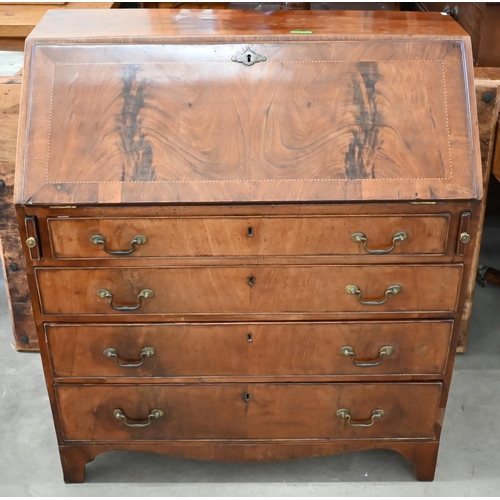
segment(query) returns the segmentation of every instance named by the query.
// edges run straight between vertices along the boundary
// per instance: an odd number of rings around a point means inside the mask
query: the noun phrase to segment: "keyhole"
[[[247,62],[250,63],[251,61],[251,54],[247,54]]]
[[[244,395],[244,399],[247,403],[248,402],[251,400],[251,396],[250,393],[245,393]]]
[[[248,282],[249,286],[253,286],[255,283],[255,277],[253,276],[249,276],[248,278]]]
[[[253,227],[248,227],[247,232],[247,233],[249,237],[253,237],[254,234]]]
[[[253,337],[252,333],[248,333],[247,336],[247,340],[248,342],[252,342],[253,341]]]

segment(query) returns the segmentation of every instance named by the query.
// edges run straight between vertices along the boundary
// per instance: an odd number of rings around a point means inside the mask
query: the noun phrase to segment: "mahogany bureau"
[[[393,449],[413,462],[419,480],[432,480],[462,314],[467,307],[465,289],[477,240],[481,177],[469,38],[453,20],[439,14],[392,12],[339,12],[126,11],[50,11],[27,40],[15,196],[44,368],[66,482],[83,481],[86,463],[107,450],[136,450],[215,460],[279,460],[377,448]]]

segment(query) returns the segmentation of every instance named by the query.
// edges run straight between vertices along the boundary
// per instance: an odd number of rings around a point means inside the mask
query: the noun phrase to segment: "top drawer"
[[[104,218],[52,218],[48,221],[53,257],[57,259],[90,259],[140,257],[266,256],[335,255],[441,255],[445,253],[450,219],[449,213],[431,215],[367,216],[222,217]]]

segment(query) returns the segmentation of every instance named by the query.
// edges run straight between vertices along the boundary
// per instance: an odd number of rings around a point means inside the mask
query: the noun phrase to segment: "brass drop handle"
[[[351,240],[357,243],[363,242],[363,246],[366,252],[373,254],[386,254],[392,252],[395,248],[397,243],[405,241],[408,237],[407,233],[403,231],[399,231],[394,234],[392,241],[392,246],[388,248],[375,250],[368,248],[368,242],[367,238],[364,233],[360,232],[353,233],[351,236]]]
[[[118,408],[114,410],[113,414],[115,418],[123,420],[124,424],[129,427],[140,428],[148,426],[151,424],[151,418],[159,418],[164,416],[164,411],[160,409],[153,409],[147,417],[147,421],[141,422],[131,422],[127,421],[127,418],[123,410]]]
[[[114,348],[107,348],[103,351],[103,355],[109,358],[115,357],[118,366],[127,368],[130,367],[140,367],[144,362],[144,358],[152,356],[156,353],[155,348],[151,347],[144,347],[141,352],[140,356],[141,360],[134,362],[121,362],[119,357],[118,350]]]
[[[97,295],[102,298],[109,298],[109,303],[111,307],[115,310],[120,311],[133,311],[139,309],[142,305],[142,299],[146,299],[150,298],[154,296],[153,290],[147,289],[142,290],[137,296],[138,304],[131,306],[115,306],[113,303],[113,294],[109,290],[105,289],[97,289]]]
[[[380,349],[378,359],[372,362],[358,362],[356,361],[354,349],[350,346],[345,346],[340,349],[340,354],[344,356],[352,356],[352,361],[355,366],[360,367],[374,367],[380,365],[383,359],[383,356],[388,356],[392,354],[394,350],[392,346],[385,346]]]
[[[386,413],[381,409],[377,409],[372,411],[371,418],[369,422],[352,422],[350,412],[348,409],[343,408],[336,411],[336,415],[341,418],[346,419],[349,426],[354,427],[370,427],[374,424],[375,419],[379,419]]]
[[[95,245],[103,245],[103,250],[107,253],[111,255],[128,255],[134,252],[136,249],[135,245],[143,245],[147,243],[147,237],[143,235],[138,235],[134,237],[131,241],[131,248],[128,250],[122,250],[112,251],[106,248],[106,241],[105,237],[100,234],[97,234],[90,237],[90,242]]]
[[[402,286],[396,284],[389,286],[385,292],[383,300],[377,301],[367,301],[363,300],[361,295],[362,293],[360,289],[355,285],[347,285],[345,288],[346,293],[353,295],[357,295],[360,303],[364,305],[373,306],[382,305],[386,303],[388,299],[389,295],[396,295],[402,292]]]

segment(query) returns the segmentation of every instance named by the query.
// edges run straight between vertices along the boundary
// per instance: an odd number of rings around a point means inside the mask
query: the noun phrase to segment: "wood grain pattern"
[[[11,316],[14,340],[16,348],[21,351],[38,350],[38,341],[34,323],[22,248],[19,236],[17,220],[13,202],[15,159],[21,89],[21,76],[17,75],[10,77],[0,77],[0,135],[1,139],[0,144],[0,250],[4,276],[6,281],[7,295]]]
[[[494,2],[416,2],[420,9],[425,11],[442,12],[446,5],[452,11],[456,12],[455,19],[469,34],[471,38],[475,65],[482,67],[494,67],[500,65],[500,32],[498,28],[500,21],[500,6]]]
[[[495,147],[492,153],[492,172],[496,179],[500,181],[500,147]],[[496,145],[500,144],[500,128],[499,124],[500,120],[500,114],[496,127],[495,137],[494,141]]]
[[[12,324],[15,347],[19,351],[38,351],[38,343],[37,334],[34,322],[29,290],[21,245],[18,234],[11,234],[7,233],[2,235],[0,242],[0,254],[6,285],[7,299],[9,307]]]
[[[500,68],[475,68],[475,79],[476,99],[478,111],[479,129],[480,138],[484,196],[481,202],[480,231],[477,238],[473,243],[472,250],[474,254],[472,265],[473,269],[477,269],[479,258],[482,229],[486,207],[486,195],[491,172],[494,168],[493,156],[494,150],[500,151],[500,129],[497,125],[500,102],[498,96],[500,85]],[[457,349],[461,353],[466,352],[467,347],[469,326],[476,280],[475,275],[471,275],[470,281],[467,285],[467,297],[463,313],[463,319]]]
[[[203,460],[212,460],[240,462],[245,461],[264,461],[291,460],[303,457],[314,457],[346,452],[373,449],[389,449],[397,452],[413,463],[417,479],[421,481],[433,481],[439,445],[438,441],[396,441],[380,440],[380,441],[357,439],[355,440],[336,440],[322,441],[264,442],[211,441],[200,443],[172,442],[166,443],[152,442],[140,443],[130,443],[126,445],[114,444],[60,445],[59,448],[65,483],[84,482],[86,464],[92,461],[99,454],[118,449],[124,449],[142,452],[159,453]]]
[[[37,24],[50,9],[83,9],[87,8],[94,9],[103,9],[110,8],[114,2],[60,2],[45,4],[35,4],[27,5],[26,3],[14,4],[9,2],[0,4],[0,37],[17,38],[26,38]]]
[[[21,91],[20,81],[18,77],[0,77],[0,136],[2,139],[0,142],[0,196],[0,234],[4,232],[17,232],[17,226],[15,212],[13,204],[14,172],[15,155],[19,114],[19,107]]]
[[[363,49],[349,41],[325,42],[287,43],[204,45],[147,45],[139,46],[107,45],[34,45],[33,87],[38,89],[26,105],[37,127],[28,128],[25,160],[26,184],[18,186],[22,203],[93,203],[291,201],[438,199],[473,199],[482,196],[475,159],[471,153],[470,119],[461,65],[463,44],[457,40],[416,44],[403,39],[397,44],[382,40],[363,43]],[[266,61],[249,67],[231,60],[246,50],[265,55]],[[217,75],[217,87],[206,84],[206,74]],[[98,88],[99,100],[92,99]]]
[[[453,323],[445,322],[337,323],[282,323],[151,325],[45,325],[45,332],[50,351],[54,377],[115,377],[138,377],[135,382],[140,383],[151,377],[238,376],[275,375],[337,375],[444,374]],[[345,346],[353,346],[357,363],[378,361],[380,349],[389,344],[395,351],[375,367],[356,367],[351,358],[341,354],[340,349]],[[150,345],[156,349],[155,355],[145,359],[143,365],[138,367],[120,367],[115,358],[108,358],[103,353],[106,348],[117,348],[121,364],[140,361],[141,349]]]
[[[233,219],[241,220],[248,219],[265,221],[265,228],[270,220],[279,219],[290,220],[289,224],[293,227],[292,219],[305,220],[316,217],[347,221],[373,218],[373,223],[364,224],[370,247],[389,243],[396,230],[380,223],[388,217],[402,218],[423,217],[449,218],[445,252],[441,254],[416,254],[402,253],[398,242],[395,251],[384,255],[370,255],[364,252],[363,245],[354,243],[349,239],[348,243],[358,248],[351,254],[336,254],[300,255],[291,253],[287,255],[241,255],[190,257],[155,257],[155,266],[177,266],[220,265],[239,266],[244,262],[248,265],[262,264],[262,258],[269,264],[345,264],[368,263],[445,263],[462,261],[455,253],[461,212],[474,210],[472,202],[438,202],[433,203],[385,204],[356,204],[340,203],[336,204],[252,205],[203,205],[120,207],[87,207],[83,208],[65,207],[59,208],[25,207],[26,214],[36,215],[40,232],[44,266],[107,266],[128,267],[137,263],[138,257],[148,245],[136,246],[137,250],[132,255],[109,258],[104,251],[95,246],[96,257],[91,262],[83,258],[54,259],[50,226],[54,218],[72,225],[73,221],[94,219],[102,221],[106,237],[113,239],[112,249],[130,245],[130,240],[114,239],[108,232],[111,227],[111,219],[125,219],[128,215],[131,227],[138,230],[142,228],[133,221],[144,219],[186,219],[186,224],[193,224],[193,219],[227,219],[229,228]],[[418,234],[413,233],[413,223],[409,226],[413,236],[403,243],[414,246],[418,236],[419,245],[435,245],[430,243],[424,244],[424,240],[440,237],[440,229],[427,232],[428,224],[419,225]],[[317,247],[314,241],[319,240],[319,235],[314,235],[312,243],[305,241],[302,234],[286,233],[281,241],[275,244],[282,249],[287,248],[287,242],[293,234],[297,236],[295,243],[296,249]],[[169,236],[164,241],[165,248],[177,249],[185,244],[191,246],[199,237],[195,234],[184,233],[176,243]],[[214,247],[219,239],[223,239],[227,233],[227,228],[218,228],[219,235],[212,233],[205,243],[200,243],[201,247]],[[250,243],[256,252],[263,251],[262,240],[262,227],[259,232],[254,230],[255,243]],[[68,233],[65,238],[68,242],[78,238],[82,245],[81,254],[88,244],[85,236]],[[233,248],[240,240],[240,236],[227,235],[230,239],[226,253],[234,252]],[[343,236],[332,231],[329,237],[333,243]],[[276,241],[276,237],[266,230],[266,242]],[[253,240],[246,235],[249,227],[241,227],[247,240]],[[123,234],[131,237],[141,233],[128,234],[128,227]],[[160,235],[152,235],[154,240],[159,244]],[[380,231],[377,235],[373,230],[376,226]],[[92,224],[92,229],[98,230],[99,226]],[[276,232],[283,234],[282,230],[276,227]],[[328,236],[323,240],[328,245]]]
[[[120,23],[116,24],[117,12],[101,11],[82,11],[76,16],[71,11],[51,11],[43,18],[31,35],[30,39],[71,41],[77,38],[90,38],[98,40],[105,37],[115,37],[135,43],[140,39],[164,36],[176,41],[188,37],[204,44],[218,39],[222,42],[226,41],[256,39],[269,39],[276,35],[288,35],[289,39],[299,39],[314,40],[316,35],[342,36],[347,35],[362,36],[366,38],[379,38],[385,35],[402,36],[411,36],[425,41],[431,38],[446,39],[465,36],[466,32],[449,17],[443,16],[439,13],[424,14],[416,12],[395,11],[390,13],[377,11],[364,12],[356,11],[306,11],[270,12],[223,10],[207,13],[194,10],[183,9],[182,16],[178,16],[179,12],[163,9],[120,11]],[[303,35],[299,37],[290,35],[290,23],[298,29],[309,29],[313,31],[313,36]]]
[[[418,479],[432,480],[456,350],[479,231],[482,183],[474,101],[470,39],[447,16],[345,13],[253,13],[165,11],[153,14],[124,13],[119,24],[106,15],[51,14],[27,41],[26,64],[28,86],[24,86],[15,199],[22,238],[27,238],[25,219],[30,216],[39,241],[40,260],[27,259],[27,268],[45,373],[66,480],[83,481],[85,462],[110,449],[141,449],[199,458],[253,460],[302,457],[383,446],[398,451],[415,463]],[[351,253],[316,253],[349,249],[341,243],[359,218],[366,217],[364,229],[375,246],[386,246],[396,228],[384,224],[413,220],[411,239],[392,256],[367,256],[355,244]],[[93,257],[86,248],[89,228],[105,232],[112,250],[130,242],[128,230],[156,231],[144,253],[124,258]],[[135,376],[123,374],[111,357],[100,360],[105,347],[115,347],[124,359],[133,360],[150,339],[159,347]],[[382,341],[395,343],[394,352],[370,375],[336,352],[350,342],[360,360],[374,360]],[[166,414],[142,429],[127,427],[112,411],[121,407],[128,418],[139,423],[156,406]],[[335,413],[341,406],[349,409],[357,422],[368,423],[373,409],[383,408],[386,413],[370,427],[351,427]],[[365,301],[382,301],[389,286],[398,284],[403,291],[379,305],[360,304],[356,295],[346,293],[346,285],[358,285]],[[267,59],[248,67],[231,59],[249,49]],[[471,243],[458,244],[463,213],[468,212]],[[134,311],[139,292],[148,287],[156,292]],[[133,306],[118,312],[96,290],[110,289],[115,307]],[[177,224],[175,243],[168,242],[166,221]],[[290,26],[314,31],[309,36],[290,33]],[[421,240],[420,250],[438,253],[409,253],[412,244]],[[426,226],[422,220],[445,220],[447,224]],[[411,327],[402,333],[395,331],[403,324]],[[160,256],[161,245],[171,249]],[[229,223],[220,230],[221,217]]]
[[[156,294],[151,298],[143,299],[142,307],[133,313],[138,317],[156,314],[189,318],[229,314],[235,318],[263,312],[271,317],[296,313],[304,314],[321,313],[327,318],[329,314],[353,312],[368,314],[387,312],[403,313],[413,311],[454,312],[457,304],[458,287],[462,274],[462,265],[434,266],[407,266],[260,266],[229,268],[225,267],[169,268],[150,269],[146,268],[51,269],[37,268],[36,273],[43,315],[105,315],[103,319],[125,314],[110,307],[109,300],[98,296],[96,290],[107,289],[113,294],[115,306],[136,305],[139,291],[151,288]],[[346,293],[346,285],[356,285],[361,289],[363,300],[382,300],[387,288],[397,284],[403,288],[400,294],[390,296],[385,304],[378,306],[367,306],[359,303],[357,296]],[[255,284],[249,285],[249,277],[253,277]]]
[[[6,281],[10,301],[17,302],[30,303],[30,297],[28,285],[26,278],[26,269],[20,240],[18,234],[11,234],[7,233],[2,235],[1,244],[4,274]],[[33,330],[32,334],[36,333]]]
[[[143,2],[143,7],[149,9],[156,8],[163,9],[167,8],[180,9],[225,9],[229,8],[229,2],[195,2],[188,1],[184,2]]]
[[[60,407],[65,442],[90,440],[101,441],[207,439],[274,439],[405,438],[433,438],[436,413],[441,387],[439,383],[405,384],[311,384],[199,385],[129,386],[97,385],[79,386],[57,385],[56,390]],[[153,408],[162,409],[166,415],[152,421],[151,425],[136,429],[128,427],[112,415],[115,408],[121,408],[132,422],[144,420]],[[386,413],[371,427],[350,427],[345,420],[336,416],[336,411],[341,408],[348,408],[354,421],[363,422],[370,419],[373,410],[380,408]],[[244,400],[247,392],[251,401]],[[426,405],[420,404],[425,399]]]
[[[391,249],[395,233],[402,230],[408,234],[408,239],[396,244],[391,254],[444,254],[446,247],[449,222],[449,213],[435,216],[363,217],[348,216],[338,217],[266,217],[174,218],[135,219],[89,218],[67,218],[49,219],[48,223],[54,258],[63,259],[107,258],[113,259],[126,257],[110,255],[104,251],[103,245],[93,245],[90,240],[91,236],[98,234],[105,236],[107,249],[111,251],[130,249],[133,238],[138,235],[146,235],[147,243],[137,247],[128,257],[134,258],[155,257],[201,256],[330,255],[370,255],[362,245],[351,241],[351,235],[360,231],[367,236],[369,250]]]

